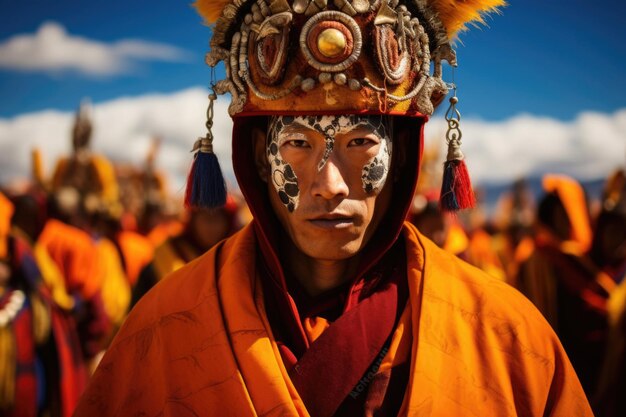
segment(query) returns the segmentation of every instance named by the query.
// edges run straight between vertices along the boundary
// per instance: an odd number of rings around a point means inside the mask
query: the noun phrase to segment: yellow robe
[[[120,325],[125,317],[130,301],[130,285],[124,272],[119,254],[114,244],[106,238],[102,238],[96,243],[96,248],[98,263],[98,272],[100,276],[99,280],[102,284],[101,291],[104,308],[107,315],[114,325]]]
[[[135,306],[103,359],[79,405],[75,416],[150,415],[173,416],[309,416],[290,379],[283,363],[266,314],[256,264],[257,249],[254,228],[249,226],[160,282]],[[592,416],[590,408],[577,378],[555,334],[532,304],[511,287],[448,254],[420,235],[412,225],[405,223],[402,236],[406,241],[409,294],[408,305],[395,331],[388,355],[380,368],[393,365],[393,355],[411,354],[410,374],[400,415],[407,416]]]

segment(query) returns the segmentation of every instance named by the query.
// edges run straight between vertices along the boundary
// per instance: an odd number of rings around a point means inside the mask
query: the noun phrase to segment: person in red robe
[[[76,415],[257,416],[573,415],[592,416],[585,394],[554,332],[533,305],[507,284],[492,278],[441,249],[405,221],[418,177],[424,123],[448,90],[441,77],[441,60],[456,63],[448,38],[469,19],[500,5],[501,1],[457,2],[262,1],[200,2],[197,6],[207,20],[216,22],[207,63],[214,65],[225,59],[228,78],[214,85],[218,93],[230,92],[233,99],[229,110],[233,118],[233,163],[238,182],[254,218],[248,226],[154,286],[134,307],[102,360],[78,406]],[[226,198],[212,152],[211,132],[194,146],[198,152],[189,178],[188,203],[204,205],[218,204]],[[455,203],[464,192],[453,183]],[[206,126],[212,126],[212,100]],[[458,158],[447,165],[458,169]]]

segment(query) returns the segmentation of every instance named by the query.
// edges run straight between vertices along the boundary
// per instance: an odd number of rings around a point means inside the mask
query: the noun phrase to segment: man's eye
[[[368,138],[355,138],[350,141],[348,145],[349,147],[352,146],[360,146],[367,145],[375,142]]]
[[[292,147],[301,148],[308,148],[309,146],[308,142],[306,140],[298,139],[293,139],[285,142],[285,144]]]

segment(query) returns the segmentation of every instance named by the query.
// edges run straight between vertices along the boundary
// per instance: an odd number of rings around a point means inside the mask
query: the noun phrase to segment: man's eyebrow
[[[351,129],[346,132],[342,132],[340,133],[347,134],[354,134],[355,132],[359,134],[380,134],[380,133],[376,127],[375,127],[371,124],[364,122],[359,122],[358,124],[354,125]]]
[[[320,132],[312,126],[308,125],[309,124],[304,124],[298,121],[293,121],[292,123],[284,127],[283,132],[292,133],[300,133],[299,130],[305,130],[309,131]]]

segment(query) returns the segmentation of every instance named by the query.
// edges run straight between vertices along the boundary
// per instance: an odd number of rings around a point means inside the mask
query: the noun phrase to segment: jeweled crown
[[[480,19],[481,13],[503,4],[502,0],[475,1],[469,0],[462,1],[464,16],[454,15],[449,7],[455,0],[247,0],[222,1],[209,0],[195,3],[209,23],[218,15],[206,60],[207,64],[213,67],[223,60],[226,67],[226,79],[217,82],[214,90],[219,94],[230,93],[233,98],[228,112],[233,116],[240,114],[270,114],[274,112],[315,113],[353,113],[430,114],[447,93],[447,85],[442,79],[442,61],[456,66],[456,57],[449,38],[466,20]],[[445,26],[441,16],[454,23],[458,27]]]

